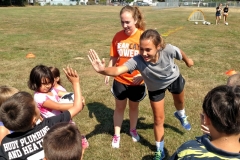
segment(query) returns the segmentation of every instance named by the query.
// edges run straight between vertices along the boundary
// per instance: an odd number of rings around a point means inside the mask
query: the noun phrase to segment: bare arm
[[[116,66],[115,65],[118,59],[118,57],[115,57],[111,56],[109,62],[108,67]],[[110,77],[108,76],[106,76],[104,80],[105,84],[108,85],[109,85],[109,81]]]
[[[184,52],[180,49],[180,51],[182,55],[182,59],[188,67],[190,67],[194,65],[194,64],[193,60],[188,58]]]
[[[73,104],[71,103],[61,103],[53,101],[49,99],[47,100],[43,103],[43,105],[46,109],[47,108],[60,111],[64,111],[69,109],[69,108],[73,107]]]
[[[6,135],[10,134],[9,130],[3,126],[0,126],[0,145],[2,140]]]
[[[123,66],[113,67],[105,67],[105,61],[104,59],[101,61],[98,56],[96,52],[95,51],[91,49],[89,52],[89,53],[88,57],[92,65],[96,72],[97,72],[104,75],[113,76],[117,76],[123,73],[124,73],[128,72],[128,68],[127,67],[122,65]]]
[[[69,109],[68,110],[70,113],[71,117],[73,117],[77,114],[83,109],[82,96],[80,86],[79,77],[76,70],[74,70],[71,68],[67,67],[66,69],[63,69],[69,81],[72,83],[74,95],[74,99],[73,106]]]

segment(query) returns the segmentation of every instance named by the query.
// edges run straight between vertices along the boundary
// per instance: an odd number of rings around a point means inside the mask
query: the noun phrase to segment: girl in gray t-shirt
[[[114,67],[105,67],[105,62],[103,58],[102,62],[95,51],[91,49],[88,56],[96,72],[104,75],[115,76],[128,72],[130,73],[135,70],[139,70],[147,86],[149,95],[150,103],[153,111],[154,117],[154,129],[156,144],[157,152],[155,152],[155,159],[162,159],[165,157],[164,150],[164,125],[163,127],[165,117],[164,112],[164,101],[165,91],[168,89],[172,94],[175,106],[177,110],[174,115],[181,123],[186,130],[190,130],[191,126],[187,120],[184,108],[184,88],[185,80],[181,75],[178,66],[174,63],[174,59],[183,60],[189,68],[194,64],[192,59],[189,59],[184,52],[177,47],[170,44],[165,44],[162,38],[159,33],[155,30],[150,29],[143,32],[140,38],[140,50],[139,55],[135,56],[126,62],[122,66]]]

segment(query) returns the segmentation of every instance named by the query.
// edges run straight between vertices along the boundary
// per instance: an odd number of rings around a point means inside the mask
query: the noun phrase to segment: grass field
[[[147,96],[140,104],[139,120],[137,128],[141,139],[139,143],[133,143],[129,134],[129,127],[128,108],[125,113],[125,117],[122,128],[120,149],[111,149],[111,140],[113,132],[113,122],[112,118],[114,110],[114,99],[110,92],[110,86],[104,85],[104,76],[96,73],[92,68],[87,58],[88,51],[91,47],[96,50],[102,58],[108,58],[111,41],[115,33],[121,29],[119,14],[121,7],[105,6],[52,6],[40,7],[35,6],[33,7],[14,7],[0,8],[0,19],[1,23],[0,28],[0,85],[6,85],[15,87],[19,89],[33,93],[27,86],[28,77],[31,69],[38,64],[43,64],[49,66],[54,66],[60,69],[69,65],[76,69],[80,75],[82,92],[86,99],[86,104],[85,108],[74,120],[83,134],[87,136],[90,146],[85,152],[84,159],[89,160],[148,160],[152,159],[155,149],[152,113]],[[240,9],[231,7],[228,19],[229,26],[225,26],[222,20],[220,25],[215,25],[215,8],[201,8],[207,20],[214,24],[208,26],[200,24],[196,25],[192,22],[187,21],[188,16],[195,8],[186,8],[160,9],[149,7],[140,7],[143,13],[147,24],[147,28],[157,29],[163,35],[166,42],[177,46],[183,50],[188,56],[194,60],[195,64],[192,68],[188,68],[182,61],[176,61],[180,68],[182,74],[186,81],[185,91],[186,107],[186,111],[192,126],[192,131],[185,131],[177,120],[173,117],[174,110],[173,101],[171,95],[167,92],[165,99],[165,149],[168,159],[180,144],[202,134],[200,130],[200,122],[199,115],[203,98],[210,89],[218,85],[226,83],[227,75],[226,77],[225,72],[230,69],[240,70],[240,44],[240,30],[239,26],[240,18]],[[72,90],[71,85],[61,71],[63,85],[70,91]],[[34,53],[37,57],[33,59],[28,59],[24,56],[30,52]]]

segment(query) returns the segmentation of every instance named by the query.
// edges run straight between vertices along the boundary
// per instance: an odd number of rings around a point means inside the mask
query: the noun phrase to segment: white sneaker
[[[140,138],[136,130],[136,129],[132,130],[131,129],[130,133],[132,137],[132,140],[135,142],[137,142],[141,139]]]
[[[114,135],[112,139],[112,148],[119,148],[120,142],[120,136],[118,136]]]

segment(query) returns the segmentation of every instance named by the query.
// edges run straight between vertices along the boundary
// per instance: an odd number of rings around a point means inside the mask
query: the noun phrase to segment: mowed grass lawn
[[[27,86],[28,77],[30,72],[33,67],[39,64],[58,67],[60,69],[69,65],[78,71],[81,79],[81,84],[82,92],[86,99],[86,105],[84,109],[74,120],[82,133],[87,136],[90,146],[85,152],[84,159],[89,160],[147,160],[152,159],[155,149],[155,144],[153,130],[153,119],[148,97],[145,98],[140,104],[139,120],[137,128],[141,139],[139,143],[133,143],[129,134],[129,126],[128,109],[126,109],[121,135],[121,143],[119,149],[111,149],[111,141],[113,133],[113,122],[112,118],[115,106],[114,99],[110,92],[111,85],[107,87],[104,83],[104,76],[96,73],[91,66],[87,57],[88,51],[91,47],[99,53],[100,57],[108,59],[111,40],[116,32],[122,29],[120,24],[119,13],[121,7],[105,6],[50,6],[40,7],[36,6],[32,7],[27,7],[14,7],[0,8],[0,85],[6,85],[15,87],[21,90],[33,93]],[[182,61],[176,61],[180,68],[182,75],[186,79],[185,92],[185,103],[186,111],[192,126],[192,131],[185,131],[181,126],[178,120],[174,118],[173,114],[175,110],[171,96],[167,91],[165,99],[165,150],[167,155],[166,160],[171,156],[180,144],[197,136],[201,135],[199,114],[201,111],[201,105],[204,97],[209,90],[218,85],[226,83],[227,77],[224,73],[230,69],[240,70],[240,49],[239,8],[230,8],[228,21],[229,25],[225,26],[222,20],[220,25],[214,25],[215,21],[215,8],[200,8],[204,13],[206,20],[214,24],[210,25],[202,25],[202,22],[197,25],[192,22],[186,21],[188,17],[195,8],[186,8],[182,7],[169,9],[160,9],[152,7],[140,7],[145,17],[147,28],[157,29],[163,35],[166,42],[177,46],[183,50],[188,56],[194,60],[195,64],[192,68],[188,68]],[[66,78],[61,70],[63,84],[67,90],[72,91],[71,85]],[[37,57],[33,59],[28,59],[24,56],[30,52],[34,53]]]

